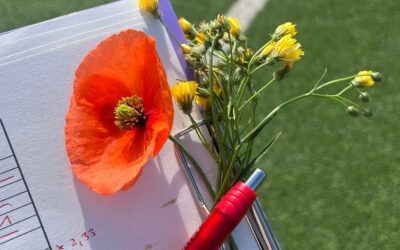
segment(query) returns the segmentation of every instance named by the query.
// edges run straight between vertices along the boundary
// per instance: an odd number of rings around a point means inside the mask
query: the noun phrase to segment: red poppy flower
[[[110,194],[120,190],[124,190],[132,186],[140,175],[144,164],[152,157],[157,155],[168,137],[172,127],[173,111],[171,96],[165,73],[157,53],[154,39],[141,32],[132,30],[126,30],[103,41],[84,58],[77,70],[69,110],[66,117],[65,136],[67,153],[71,163],[73,173],[82,182],[99,194]],[[136,114],[133,120],[126,119],[125,109],[117,110],[121,105]]]

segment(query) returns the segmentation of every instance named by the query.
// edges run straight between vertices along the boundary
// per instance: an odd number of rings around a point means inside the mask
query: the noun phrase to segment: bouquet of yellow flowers
[[[312,97],[329,100],[342,105],[345,111],[352,116],[358,116],[362,114],[368,118],[372,118],[372,111],[364,106],[370,99],[367,88],[382,80],[382,76],[379,72],[367,71],[361,71],[356,74],[333,80],[324,81],[326,70],[307,92],[287,100],[273,108],[259,120],[258,101],[263,95],[267,94],[267,90],[270,85],[281,80],[294,68],[294,64],[301,59],[304,54],[300,44],[295,37],[297,33],[295,24],[287,22],[278,26],[265,44],[256,50],[249,47],[246,36],[241,33],[239,21],[235,18],[219,15],[213,21],[203,21],[197,25],[192,24],[184,18],[179,18],[179,23],[188,41],[188,44],[180,44],[182,51],[194,74],[194,81],[181,81],[171,88],[172,95],[183,113],[189,117],[200,140],[218,167],[218,175],[216,183],[211,184],[188,150],[175,139],[170,137],[188,156],[200,174],[215,202],[219,201],[232,185],[249,174],[278,138],[279,133],[272,138],[261,148],[254,149],[255,141],[271,120],[288,105],[305,98]],[[192,116],[193,101],[201,108],[213,140],[208,142]],[[257,90],[254,83],[255,72],[267,67],[271,69],[270,79]],[[164,24],[157,8],[157,1],[141,1],[141,8],[151,13],[162,22],[169,33],[173,36],[168,27]],[[343,95],[349,91],[354,91],[359,100],[351,100]],[[341,89],[335,92],[329,91],[333,85],[339,85]]]

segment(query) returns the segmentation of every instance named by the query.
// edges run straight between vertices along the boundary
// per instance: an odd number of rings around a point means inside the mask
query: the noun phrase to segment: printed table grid
[[[8,249],[13,249],[25,242],[30,242],[39,244],[41,246],[31,246],[46,249],[51,249],[50,243],[47,236],[28,187],[25,180],[10,139],[3,122],[0,118],[0,144],[2,145],[0,155],[0,248],[5,247]]]

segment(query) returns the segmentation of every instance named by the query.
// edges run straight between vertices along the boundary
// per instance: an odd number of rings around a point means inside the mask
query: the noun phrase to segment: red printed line
[[[0,238],[3,238],[11,235],[18,232],[20,230],[16,230],[16,231],[11,232],[4,235],[0,236]]]
[[[14,176],[9,176],[11,177],[8,177],[2,180],[0,180],[0,183],[8,180],[14,178]]]

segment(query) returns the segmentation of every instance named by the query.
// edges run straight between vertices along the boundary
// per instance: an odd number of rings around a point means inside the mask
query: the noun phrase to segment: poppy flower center
[[[119,127],[120,130],[130,130],[137,126],[143,126],[145,123],[147,118],[144,112],[144,108],[142,102],[142,98],[135,96],[125,97],[119,100],[117,105],[114,110],[115,118],[115,125]]]

